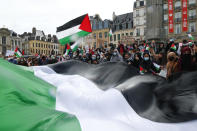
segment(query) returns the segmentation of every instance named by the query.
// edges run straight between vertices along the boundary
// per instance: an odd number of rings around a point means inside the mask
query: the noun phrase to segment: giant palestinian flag
[[[197,73],[186,74],[175,81],[171,83],[166,82],[165,79],[158,76],[148,75],[139,75],[138,70],[123,63],[109,63],[98,65],[89,65],[84,63],[73,61],[46,66],[28,68],[17,66],[0,59],[0,131],[197,131],[197,112],[196,107],[197,93],[197,88],[196,84],[197,78]]]
[[[57,36],[59,40],[59,42],[63,45],[67,44],[68,43],[77,41],[80,38],[86,36],[92,32],[91,24],[89,18],[88,14],[86,14],[84,15],[79,17],[75,19],[70,21],[62,26],[58,27],[57,30]]]

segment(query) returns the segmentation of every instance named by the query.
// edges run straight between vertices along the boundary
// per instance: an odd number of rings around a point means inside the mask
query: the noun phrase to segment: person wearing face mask
[[[122,57],[119,53],[117,49],[115,49],[112,54],[110,61],[111,62],[123,62],[123,58]]]
[[[154,73],[152,74],[158,73],[162,70],[161,69],[157,69],[153,62],[151,61],[149,51],[145,50],[143,55],[143,59],[140,64],[140,68],[141,66],[143,68],[145,73]]]
[[[182,72],[186,71],[186,72],[190,71],[194,71],[195,69],[195,56],[193,50],[192,51],[191,47],[187,46],[183,46],[185,47],[182,47],[181,52],[181,71],[184,71]]]

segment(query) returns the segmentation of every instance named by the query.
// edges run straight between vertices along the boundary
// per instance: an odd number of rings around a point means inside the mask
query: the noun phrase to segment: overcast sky
[[[62,25],[72,19],[82,15],[86,13],[89,13],[89,15],[93,15],[97,13],[100,14],[101,18],[104,19],[112,19],[112,14],[114,10],[117,15],[118,15],[130,12],[134,11],[133,10],[133,6],[134,0],[97,0],[99,1],[93,0],[0,0],[1,5],[0,10],[0,29],[4,26],[20,34],[24,32],[31,32],[32,28],[32,27],[36,27],[38,30],[42,30],[47,34],[51,33],[52,34],[56,34],[56,27]]]

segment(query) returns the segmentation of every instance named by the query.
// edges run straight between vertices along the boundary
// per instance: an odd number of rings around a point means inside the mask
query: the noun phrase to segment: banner
[[[182,0],[182,30],[183,32],[187,32],[188,30],[187,16],[187,0]]]
[[[168,4],[169,18],[169,33],[173,33],[174,31],[173,25],[174,27],[173,22],[173,0],[168,0]]]

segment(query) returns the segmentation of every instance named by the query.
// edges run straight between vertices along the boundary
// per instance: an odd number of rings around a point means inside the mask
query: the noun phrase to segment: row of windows
[[[189,10],[188,17],[189,15],[189,20],[191,18],[195,18],[196,16],[196,9],[192,10]],[[182,12],[177,12],[176,14],[175,12],[174,18],[177,19],[181,19],[182,17]],[[168,14],[165,14],[164,17],[164,21],[168,21]]]
[[[107,41],[104,42],[104,47],[102,43],[98,43],[98,47],[100,48],[105,47],[107,47]],[[93,47],[96,48],[97,48],[97,43],[95,41]]]
[[[103,38],[103,34],[105,39],[106,38],[107,38],[109,33],[108,32],[104,32],[104,34],[101,32],[97,34],[100,36],[98,36],[99,38]],[[97,37],[97,35],[95,32],[93,35],[95,40]]]
[[[104,29],[109,28],[109,21],[107,20],[103,21],[99,21],[99,22],[95,20],[93,20],[92,25],[92,29],[95,30],[100,29]]]
[[[118,39],[118,42],[121,38],[122,35],[122,37],[126,36],[130,36],[128,35],[133,36],[133,32],[130,32],[130,33],[131,34],[127,33],[123,34],[125,33],[119,34],[116,35],[116,34],[110,37],[110,41],[117,41]]]
[[[32,49],[31,48],[31,53],[44,54],[49,54],[49,56],[52,52],[53,51],[42,50],[34,49],[36,50]],[[57,55],[59,52],[58,51],[54,51],[55,54]]]
[[[180,8],[181,8],[181,3],[183,2],[179,1],[176,1],[174,4],[175,9]],[[196,0],[189,0],[188,3],[190,5],[195,5],[196,4]],[[164,4],[163,9],[166,10],[168,9],[168,4]]]
[[[179,34],[182,33],[182,25],[180,24],[175,24],[174,27],[174,32],[175,34]],[[191,32],[196,32],[196,23],[194,22],[190,23],[189,22],[188,31]],[[168,26],[166,26],[164,27],[166,34],[168,34]]]
[[[40,43],[42,44],[38,43],[33,43],[33,47],[38,47],[45,48],[58,49],[58,46],[57,46],[53,45],[55,46],[51,45],[44,44]]]
[[[117,25],[114,25],[114,30],[120,30],[129,29],[133,28],[133,22],[129,23]]]

